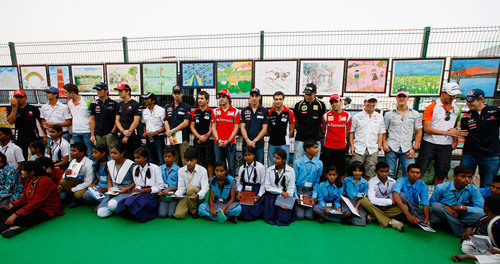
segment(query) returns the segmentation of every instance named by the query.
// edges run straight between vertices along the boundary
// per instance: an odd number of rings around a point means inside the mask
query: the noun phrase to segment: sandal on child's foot
[[[2,232],[1,235],[5,238],[10,238],[26,230],[28,228],[21,226],[14,226]]]

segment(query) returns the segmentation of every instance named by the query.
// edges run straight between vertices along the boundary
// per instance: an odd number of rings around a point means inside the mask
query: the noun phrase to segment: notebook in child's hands
[[[473,235],[469,238],[475,248],[480,252],[484,254],[486,252],[493,248],[488,236],[481,236]]]
[[[286,208],[286,209],[290,210],[292,209],[295,202],[295,199],[292,197],[291,196],[286,199],[285,199],[283,195],[279,195],[276,200],[275,205],[275,206],[282,207],[284,204]]]
[[[63,178],[77,178],[78,180],[78,175],[81,168],[83,164],[83,162],[77,163],[79,162],[75,162],[71,164],[71,165],[68,169],[72,171],[70,172],[72,173],[68,174],[65,173]]]
[[[255,196],[256,196],[255,192],[247,191],[242,191],[241,194],[240,204],[253,206],[255,203]]]
[[[112,187],[110,188],[109,188],[107,192],[105,194],[112,196],[115,196],[121,193],[119,193],[119,188],[117,187]]]
[[[168,202],[172,201],[172,195],[176,192],[172,191],[169,191],[166,195],[160,196],[159,200],[162,201]]]
[[[309,196],[303,195],[301,195],[299,196],[301,200],[300,205],[302,205],[308,207],[313,207],[314,205],[314,201],[315,199]]]
[[[105,197],[105,195],[98,191],[97,187],[93,186],[88,188],[89,193],[98,201],[102,201]]]
[[[337,211],[337,210],[331,208],[327,208],[327,210],[326,210],[328,214],[335,215],[342,215],[342,212],[341,211]]]
[[[222,223],[226,221],[227,219],[227,218],[223,212],[222,209],[219,208],[217,211],[217,218],[216,216],[217,222]]]

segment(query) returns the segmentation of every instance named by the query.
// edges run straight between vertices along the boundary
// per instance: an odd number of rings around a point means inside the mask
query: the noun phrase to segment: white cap
[[[364,100],[367,101],[373,99],[377,100],[378,102],[377,96],[374,94],[368,94],[366,95]]]
[[[442,88],[442,92],[446,92],[447,93],[451,96],[455,96],[462,93],[460,89],[458,84],[454,82],[449,82],[451,83],[444,83],[443,87]]]

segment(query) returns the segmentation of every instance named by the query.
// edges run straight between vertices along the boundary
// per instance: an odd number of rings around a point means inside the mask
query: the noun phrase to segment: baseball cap
[[[156,95],[153,93],[150,93],[140,96],[144,99],[151,99],[156,101]]]
[[[24,91],[20,90],[16,90],[15,92],[14,90],[14,97],[17,96],[21,96],[25,97],[26,95]]]
[[[484,98],[485,97],[485,93],[480,89],[474,89],[470,91],[469,92],[465,98],[468,102],[471,102],[475,100],[480,98]]]
[[[308,84],[307,84],[304,90],[304,92],[306,95],[310,95],[314,94],[317,90],[317,88],[315,84],[314,83],[310,83]]]
[[[254,88],[250,91],[250,95],[254,93],[255,94],[259,95],[260,97],[261,93],[260,95],[260,90],[258,88]]]
[[[217,94],[218,95],[222,94],[227,96],[227,97],[231,98],[230,92],[226,89],[224,89],[220,90]]]
[[[59,94],[59,89],[52,86],[50,86],[44,90],[46,92],[55,94]]]
[[[177,93],[175,92],[182,93],[183,93],[181,87],[177,85],[174,85],[172,89],[172,93]]]
[[[378,101],[377,96],[373,94],[368,94],[366,95],[364,100],[367,101],[372,100],[370,99],[374,99]]]
[[[347,96],[344,100],[348,102],[350,104],[352,101],[352,99],[348,97]]]
[[[341,97],[337,94],[332,94],[329,99],[329,103],[330,102],[333,100],[341,100]]]
[[[115,90],[131,90],[130,86],[127,84],[123,83],[119,85],[117,85],[119,86],[113,89]]]
[[[442,92],[446,92],[447,93],[451,96],[455,96],[462,93],[460,89],[458,84],[454,82],[449,82],[451,83],[446,83],[443,85]]]
[[[101,82],[97,84],[93,87],[93,89],[98,90],[106,90],[108,89],[108,85],[105,83],[103,82]]]
[[[410,94],[408,90],[409,89],[403,88],[401,88],[397,90],[396,95],[397,96],[401,95],[402,94],[406,96],[407,98]]]

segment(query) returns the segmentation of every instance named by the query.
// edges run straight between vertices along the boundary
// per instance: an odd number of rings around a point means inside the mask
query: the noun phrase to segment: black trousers
[[[23,137],[21,138],[19,138],[14,141],[15,144],[20,147],[23,153],[25,160],[28,160],[28,152],[29,146],[33,141],[40,140],[39,138]]]
[[[331,149],[323,146],[322,150],[321,159],[323,163],[323,175],[332,164],[336,167],[338,175],[341,177],[345,175],[345,171],[346,149]]]
[[[131,160],[134,161],[134,154],[135,150],[139,148],[141,145],[141,140],[139,136],[138,137],[134,131],[128,139],[127,143],[122,143],[124,136],[123,134],[120,134],[119,139],[119,143],[124,144],[125,148],[125,156],[126,158]]]
[[[51,217],[46,213],[42,210],[36,210],[30,214],[24,215],[19,215],[14,222],[12,226],[24,226],[27,227],[35,225],[50,219]],[[13,214],[21,208],[18,207],[14,207],[7,211],[0,209],[0,233],[10,228],[11,226],[5,225],[5,221]]]
[[[440,179],[446,179],[448,175],[450,168],[451,159],[452,155],[452,145],[439,145],[435,144],[422,140],[421,146],[418,158],[418,162],[422,169],[422,178],[425,174],[427,172],[432,161],[434,161],[434,166],[435,178]]]

